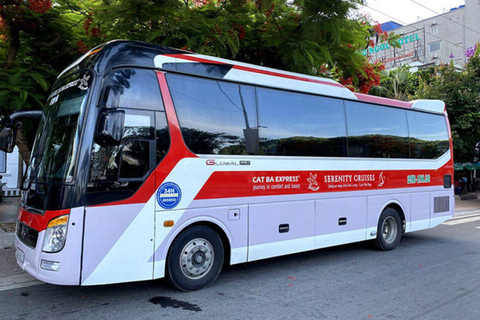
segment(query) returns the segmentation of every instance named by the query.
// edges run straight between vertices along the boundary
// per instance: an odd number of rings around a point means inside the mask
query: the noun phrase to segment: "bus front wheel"
[[[184,231],[176,238],[171,247],[167,259],[167,269],[166,276],[170,283],[175,287],[183,291],[191,291],[201,289],[213,283],[221,271],[224,259],[224,249],[222,241],[217,233],[209,227],[203,226],[195,226]]]
[[[378,223],[377,231],[376,246],[381,250],[386,251],[395,249],[398,245],[400,241],[402,233],[403,226],[402,221],[399,214],[395,209],[391,208],[387,208],[383,210]]]

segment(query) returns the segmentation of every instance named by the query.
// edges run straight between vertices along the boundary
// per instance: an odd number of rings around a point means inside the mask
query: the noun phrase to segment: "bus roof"
[[[438,100],[420,100],[408,102],[361,94],[353,92],[334,80],[264,67],[236,61],[198,54],[191,52],[137,41],[115,40],[98,46],[88,52],[63,71],[58,77],[82,68],[90,68],[100,75],[105,75],[114,68],[123,67],[137,67],[150,68],[199,75],[214,78],[240,82],[248,84],[279,88],[352,100],[356,100],[389,106],[420,110],[428,112],[440,113],[446,115],[445,104]]]

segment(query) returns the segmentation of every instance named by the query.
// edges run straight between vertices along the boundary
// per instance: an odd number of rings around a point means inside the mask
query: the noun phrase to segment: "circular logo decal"
[[[172,182],[163,183],[157,191],[157,201],[160,206],[165,209],[171,209],[176,207],[179,203],[182,195],[180,187],[176,184]]]

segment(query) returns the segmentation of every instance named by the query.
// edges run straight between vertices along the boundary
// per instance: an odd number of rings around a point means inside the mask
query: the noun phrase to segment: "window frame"
[[[348,119],[349,121],[348,113],[349,105],[347,105],[347,101],[345,101],[345,111],[347,126],[347,158],[370,159],[411,159],[410,144],[410,129],[408,123],[408,115],[409,109],[405,108],[392,107],[383,105],[368,103],[363,102],[365,101],[354,101],[348,100],[349,104],[355,108],[363,108],[364,104],[370,107],[377,107],[383,110],[389,110],[385,108],[390,108],[390,110],[397,110],[403,112],[405,120],[405,125],[404,129],[406,129],[406,139],[407,157],[378,157],[368,156],[362,157],[349,156],[350,146],[350,138],[356,137],[358,136],[351,136],[349,129],[353,126],[349,126]],[[388,150],[381,147],[380,151],[386,152]],[[372,112],[371,114],[378,116],[378,113]],[[385,136],[389,136],[384,134],[379,134],[380,137]],[[390,125],[388,128],[389,129],[393,128]],[[396,137],[404,138],[400,136]]]
[[[448,147],[445,152],[441,154],[434,158],[421,158],[413,157],[412,150],[412,142],[411,140],[412,136],[410,128],[409,113],[408,111],[407,113],[407,121],[409,132],[409,159],[416,160],[430,160],[434,161],[440,158],[447,153],[451,151],[452,146],[450,142],[451,142],[451,135],[449,129],[449,125],[445,116],[446,115],[435,113],[426,112],[419,110],[411,110],[410,114],[423,114],[441,117],[445,125],[446,131],[446,132]]]
[[[154,75],[154,80],[158,89],[158,108],[148,108],[130,107],[119,106],[119,109],[130,111],[134,114],[143,112],[151,114],[152,120],[151,125],[153,130],[151,139],[144,136],[139,136],[135,138],[130,137],[122,143],[127,143],[131,141],[148,141],[149,145],[148,160],[148,170],[142,177],[128,178],[120,178],[121,171],[123,150],[124,146],[120,145],[121,149],[118,154],[118,166],[116,174],[116,180],[109,181],[91,180],[92,160],[92,152],[95,145],[95,133],[93,140],[89,148],[90,155],[88,169],[88,178],[86,182],[86,206],[100,205],[108,203],[127,200],[136,194],[144,184],[150,175],[155,174],[155,170],[165,158],[168,154],[173,142],[165,106],[165,102],[157,75],[159,70],[134,66],[120,66],[111,70],[102,77],[100,90],[100,94],[97,99],[96,110],[97,114],[95,132],[96,132],[98,124],[98,117],[103,111],[109,110],[105,105],[105,94],[109,85],[111,85],[110,77],[117,71],[123,69],[129,69],[140,70],[150,72]],[[97,189],[101,185],[107,185],[115,182],[122,183],[131,182],[139,186],[127,197],[108,199],[108,190],[104,189]],[[165,147],[165,153],[162,157],[158,157],[157,151],[159,139],[157,133],[159,129],[166,129],[168,137],[168,146]],[[93,194],[97,194],[102,200],[89,199]],[[123,193],[129,189],[118,190],[119,194]],[[92,188],[88,186],[92,183],[96,186]],[[161,124],[166,126],[160,128],[157,126]]]
[[[405,110],[407,114],[407,121],[408,139],[410,139],[410,130],[408,126],[408,112],[415,112],[441,116],[445,121],[446,129],[449,143],[449,147],[446,152],[437,158],[432,159],[428,158],[411,158],[411,152],[409,147],[409,158],[369,158],[348,157],[348,139],[349,135],[348,130],[348,125],[345,111],[345,118],[347,129],[347,157],[341,157],[309,156],[301,156],[281,155],[275,156],[254,154],[238,155],[216,154],[203,154],[193,152],[184,141],[182,141],[187,149],[194,154],[201,157],[232,158],[269,159],[273,157],[280,159],[289,159],[293,158],[298,160],[302,159],[306,160],[319,159],[367,159],[375,161],[399,161],[436,161],[445,154],[451,151],[451,137],[449,133],[447,122],[443,113],[431,112],[381,104],[368,101],[357,100],[312,93],[291,89],[280,88],[258,84],[254,84],[230,79],[222,79],[183,72],[169,70],[169,71],[164,74],[178,74],[196,78],[227,82],[233,84],[251,86],[255,89],[255,94],[258,88],[278,90],[285,92],[296,93],[307,95],[334,99],[342,101],[345,109],[345,102],[359,102],[370,105],[386,108]],[[173,106],[176,118],[180,120],[180,117],[172,97]],[[257,125],[259,120],[258,115],[258,109],[257,94],[256,97],[256,104],[255,106],[257,114]],[[168,90],[171,90],[167,77]]]
[[[348,157],[348,133],[346,111],[345,99],[338,98],[321,95],[311,94],[303,92],[291,91],[281,89],[256,86],[255,90],[257,98],[256,103],[256,107],[258,116],[257,117],[259,132],[258,140],[259,146],[259,151],[261,150],[261,146],[260,146],[262,135],[261,133],[265,123],[261,123],[262,108],[259,101],[259,90],[265,90],[266,94],[269,91],[278,91],[280,92],[298,96],[300,97],[295,99],[303,99],[305,96],[308,99],[324,99],[318,109],[317,114],[326,114],[328,118],[331,113],[323,113],[323,106],[327,105],[329,101],[327,100],[334,100],[339,102],[339,109],[341,109],[341,117],[343,118],[342,123],[344,131],[344,136],[324,138],[326,137],[315,136],[314,138],[321,138],[325,139],[338,138],[344,138],[344,145],[340,145],[340,150],[343,155],[327,156],[329,155],[297,155],[259,154],[256,156],[281,157],[310,158],[344,158]],[[316,106],[311,105],[302,110],[313,110]],[[286,138],[278,138],[279,141]],[[279,142],[276,147],[280,146]],[[301,136],[307,138],[306,136]]]
[[[182,118],[173,98],[172,89],[169,80],[168,74],[172,74],[186,76],[193,78],[209,80],[219,82],[224,82],[235,85],[252,87],[255,101],[254,110],[256,123],[255,123],[257,130],[257,145],[255,149],[258,151],[259,146],[258,139],[258,117],[257,98],[258,100],[256,89],[259,86],[251,84],[235,81],[228,79],[220,79],[212,77],[201,76],[199,75],[180,72],[174,72],[170,71],[166,73],[166,79],[168,88],[171,98],[175,114],[182,137],[182,141],[184,145],[192,154],[199,155],[221,157],[245,157],[254,156],[258,157],[258,154],[224,154],[204,153],[200,153],[194,152],[186,142],[185,137],[182,130],[181,119]],[[245,144],[245,151],[247,148]]]
[[[434,53],[440,51],[441,51],[441,41],[435,41],[428,44],[429,53]],[[438,49],[434,50],[432,50],[432,45],[437,45],[438,43]]]

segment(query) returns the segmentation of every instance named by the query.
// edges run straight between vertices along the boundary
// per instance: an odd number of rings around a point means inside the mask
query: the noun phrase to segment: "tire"
[[[201,289],[213,283],[218,276],[222,268],[224,260],[224,249],[222,241],[217,233],[209,227],[203,226],[194,226],[181,233],[174,241],[169,251],[167,258],[167,269],[166,276],[171,285],[182,291],[192,291]]]
[[[382,213],[379,220],[377,228],[377,233],[376,244],[377,248],[383,251],[387,251],[392,250],[396,248],[400,242],[401,237],[403,230],[403,224],[399,214],[396,209],[390,208],[386,208]]]

